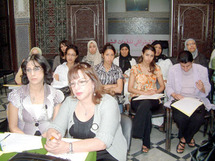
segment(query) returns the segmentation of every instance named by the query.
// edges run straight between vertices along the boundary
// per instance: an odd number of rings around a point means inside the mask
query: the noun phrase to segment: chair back
[[[121,125],[123,134],[127,142],[127,149],[129,152],[130,148],[131,142],[131,138],[132,134],[131,136],[132,130],[132,120],[127,116],[123,114],[121,114]]]

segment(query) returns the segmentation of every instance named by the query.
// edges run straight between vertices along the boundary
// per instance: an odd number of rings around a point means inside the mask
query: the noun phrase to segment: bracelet
[[[71,152],[72,154],[73,150],[73,144],[71,143],[69,143],[69,152]]]

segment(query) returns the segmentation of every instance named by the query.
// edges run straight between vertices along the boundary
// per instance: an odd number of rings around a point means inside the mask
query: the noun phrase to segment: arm
[[[165,86],[162,75],[160,75],[157,79],[160,87],[156,92],[156,93],[160,93],[164,91],[165,87]]]
[[[118,79],[117,82],[117,84],[113,84],[103,85],[103,88],[106,90],[114,91],[114,93],[118,93],[121,94],[123,89],[123,80],[122,79]]]
[[[52,120],[54,120],[57,115],[60,108],[61,104],[57,104],[54,108],[54,110]]]
[[[18,127],[18,111],[19,109],[15,107],[12,103],[9,103],[8,108],[8,119],[10,132],[15,133],[19,133],[24,134],[24,132],[20,129]]]
[[[59,81],[59,74],[54,74],[53,77],[56,81]]]
[[[15,82],[19,85],[23,84],[22,83],[21,81],[22,77],[21,79],[22,75],[22,72],[21,67],[20,67],[15,77]]]

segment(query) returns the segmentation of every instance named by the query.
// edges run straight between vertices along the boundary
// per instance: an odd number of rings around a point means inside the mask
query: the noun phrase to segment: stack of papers
[[[150,99],[159,99],[165,96],[163,95],[165,94],[155,94],[153,95],[141,95],[134,99],[133,100],[133,101],[137,100]]]
[[[176,102],[171,105],[172,106],[185,114],[190,117],[193,113],[199,106],[203,104],[204,103],[199,100],[195,98],[186,97]]]

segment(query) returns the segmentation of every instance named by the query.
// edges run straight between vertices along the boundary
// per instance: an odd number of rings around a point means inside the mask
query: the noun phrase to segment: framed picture
[[[126,11],[148,11],[149,1],[150,0],[125,0],[126,4]]]

